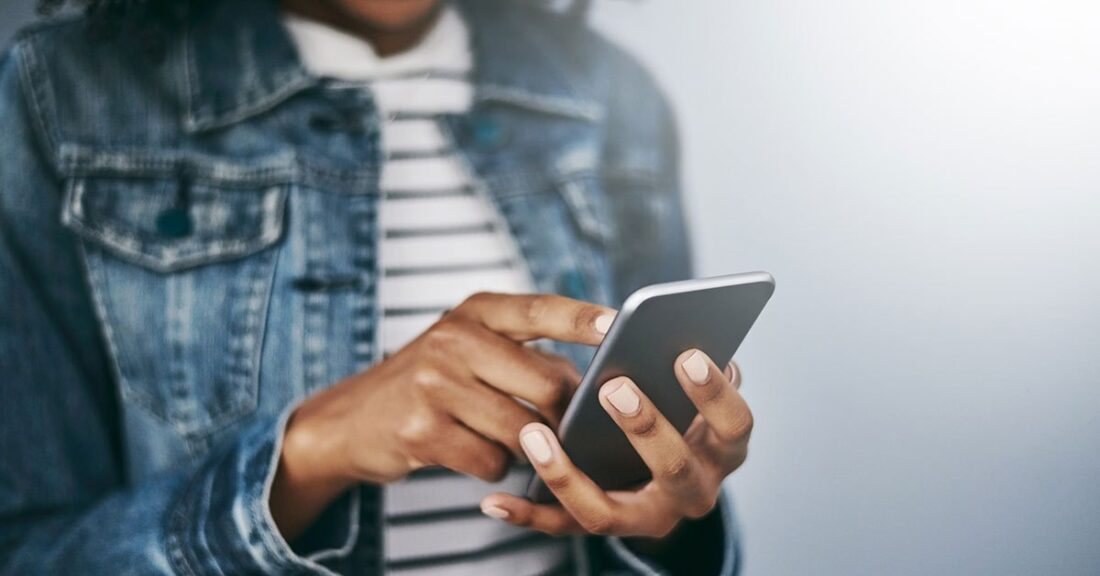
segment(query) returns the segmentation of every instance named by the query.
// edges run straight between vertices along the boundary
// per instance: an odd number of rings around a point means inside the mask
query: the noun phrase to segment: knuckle
[[[404,424],[397,430],[397,436],[402,443],[414,449],[424,447],[430,444],[435,436],[438,426],[436,419],[426,415],[416,415],[407,419]]]
[[[528,511],[521,511],[509,517],[509,522],[520,527],[530,528],[534,527],[534,522],[533,515]]]
[[[682,484],[692,481],[695,475],[695,466],[692,459],[683,455],[677,455],[666,462],[660,472],[661,478],[673,484]]]
[[[545,375],[545,377],[542,384],[539,389],[538,397],[535,402],[537,406],[549,409],[555,409],[563,407],[568,401],[571,394],[572,388],[567,378],[561,375],[555,374]]]
[[[656,415],[651,412],[643,412],[636,421],[629,422],[628,431],[636,437],[646,439],[654,437],[658,433],[659,429],[658,423]]]
[[[478,466],[480,472],[483,477],[495,482],[501,480],[506,474],[508,470],[508,459],[503,450],[496,449],[484,451],[480,458]]]
[[[707,404],[716,404],[721,402],[725,397],[727,393],[727,388],[728,384],[724,383],[720,386],[716,381],[709,386],[696,387],[697,391],[702,401]]]
[[[452,350],[463,341],[465,334],[465,330],[462,324],[458,320],[451,318],[444,318],[435,324],[425,335],[429,346],[434,350],[447,352]]]
[[[541,295],[525,298],[523,302],[523,316],[528,325],[533,326],[538,326],[544,322],[550,306],[550,297]]]
[[[570,518],[563,514],[555,516],[547,525],[547,532],[553,535],[560,536],[566,535],[572,532],[575,532],[575,527]]]
[[[567,473],[551,474],[544,478],[544,481],[548,488],[555,493],[567,490],[573,485],[573,478]]]
[[[456,309],[464,310],[484,304],[488,300],[492,298],[492,293],[485,291],[480,291],[469,296],[459,304],[459,305]]]
[[[445,385],[446,379],[442,373],[437,369],[430,366],[422,365],[413,369],[409,379],[412,385],[423,391],[431,393],[436,391]]]
[[[573,317],[573,328],[576,333],[581,334],[588,334],[593,330],[593,326],[596,318],[603,312],[595,306],[587,305],[580,307]]]
[[[609,513],[605,511],[600,511],[582,518],[578,518],[578,521],[585,531],[592,534],[601,535],[608,535],[614,533],[616,523],[613,516]]]
[[[754,425],[754,418],[751,411],[747,407],[736,411],[732,414],[728,423],[727,436],[731,439],[739,439],[747,437],[751,435]]]

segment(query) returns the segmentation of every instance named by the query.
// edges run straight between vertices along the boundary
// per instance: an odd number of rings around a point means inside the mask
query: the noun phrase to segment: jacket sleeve
[[[89,574],[154,573],[169,574],[330,573],[327,567],[347,556],[354,534],[355,502],[343,502],[348,511],[335,529],[326,532],[327,542],[307,554],[297,554],[274,527],[266,497],[275,472],[285,415],[257,421],[231,445],[219,448],[201,462],[167,472],[153,480],[134,485],[127,480],[116,389],[82,268],[78,245],[60,225],[59,181],[54,174],[28,85],[37,80],[20,65],[18,45],[0,61],[0,574]]]
[[[681,190],[680,147],[675,117],[668,102],[645,69],[623,53],[616,53],[616,65],[612,66],[607,142],[605,149],[604,187],[612,203],[619,232],[611,246],[615,272],[617,302],[622,301],[634,290],[649,284],[691,278],[693,273],[692,257]],[[718,574],[732,576],[739,573],[739,534],[729,487],[723,487],[716,510],[704,518],[683,523],[658,556],[647,556],[638,553],[619,538],[595,539],[593,557],[595,572],[651,574]]]

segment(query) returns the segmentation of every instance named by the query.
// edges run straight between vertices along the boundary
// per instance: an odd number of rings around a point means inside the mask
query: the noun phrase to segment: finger
[[[604,491],[574,465],[561,448],[555,436],[544,424],[528,424],[521,433],[521,443],[536,472],[565,509],[586,532],[594,534],[616,534],[620,528],[620,519],[613,503]]]
[[[480,382],[468,381],[461,384],[440,387],[433,400],[438,407],[474,431],[491,440],[506,446],[511,453],[517,456],[524,456],[518,440],[520,431],[528,423],[540,421],[540,416],[532,410],[522,405],[514,398]]]
[[[709,427],[720,440],[727,443],[735,443],[747,439],[751,433],[753,422],[752,412],[736,387],[740,381],[740,375],[735,364],[728,364],[732,377],[727,377],[706,354],[699,350],[691,349],[682,353],[675,362],[674,370],[678,380],[688,396],[697,408]]]
[[[481,323],[490,329],[519,341],[526,341],[542,338],[592,345],[599,345],[614,319],[614,310],[605,307],[560,296],[543,294],[521,295],[479,293],[470,297],[451,313],[470,318]]]
[[[741,390],[742,378],[739,367],[732,359],[725,367],[722,372],[726,376],[727,380],[731,381],[735,389]]]
[[[499,519],[514,525],[527,528],[556,536],[584,534],[584,530],[575,519],[561,505],[538,505],[528,500],[504,493],[495,493],[483,499],[481,503],[481,511],[488,516]]]
[[[429,445],[426,450],[427,454],[426,463],[437,465],[490,482],[500,481],[507,474],[510,459],[502,447],[457,422],[452,422],[426,440]]]
[[[599,394],[600,403],[620,428],[650,470],[654,481],[672,497],[678,510],[689,516],[696,517],[702,516],[712,509],[717,495],[717,482],[713,479],[678,431],[628,377],[617,377],[602,385]]]
[[[479,342],[484,345],[471,353],[469,367],[477,377],[489,385],[505,393],[529,402],[552,426],[556,428],[575,391],[579,386],[581,375],[570,362],[552,359],[547,355],[517,343],[485,328],[478,330]]]
[[[533,405],[546,420],[556,426],[580,381],[580,375],[571,364],[564,364],[488,329],[482,325],[463,318],[452,318],[441,322],[430,331],[432,337],[431,348],[445,355],[442,361],[453,364],[460,358],[463,369],[488,385],[508,395],[523,399]]]
[[[551,365],[555,367],[559,372],[565,376],[572,392],[575,392],[579,387],[582,377],[573,361],[561,355],[538,348],[525,347],[544,359]]]
[[[670,504],[667,495],[650,484],[636,492],[605,492],[573,464],[561,448],[555,437],[545,425],[531,424],[524,428],[521,440],[528,457],[538,474],[558,500],[563,510],[588,534],[655,537],[666,535],[681,518]],[[560,523],[553,526],[561,527],[561,518],[543,508],[532,510],[532,514],[540,515],[545,523]]]

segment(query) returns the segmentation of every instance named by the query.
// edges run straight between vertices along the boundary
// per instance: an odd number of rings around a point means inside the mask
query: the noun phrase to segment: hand
[[[724,372],[700,351],[689,350],[681,354],[674,367],[678,381],[700,412],[682,437],[631,380],[623,376],[606,382],[599,392],[600,403],[622,430],[651,471],[653,479],[638,490],[606,492],[572,464],[549,427],[540,423],[527,424],[520,433],[522,445],[539,475],[561,504],[541,505],[500,492],[482,500],[482,511],[507,522],[556,535],[584,533],[623,536],[665,537],[685,518],[701,518],[714,508],[722,480],[744,463],[753,423],[751,412],[739,392],[740,378],[737,366],[731,363]]]
[[[417,469],[437,465],[493,482],[505,475],[512,455],[521,455],[520,430],[526,423],[542,422],[556,426],[581,376],[568,360],[522,345],[527,341],[543,338],[594,345],[600,342],[615,313],[610,309],[557,296],[484,294],[473,295],[396,354],[363,373],[351,377],[309,399],[296,410],[289,421],[271,497],[272,514],[284,537],[291,539],[307,527],[328,504],[354,484],[364,482],[382,484],[394,481]]]

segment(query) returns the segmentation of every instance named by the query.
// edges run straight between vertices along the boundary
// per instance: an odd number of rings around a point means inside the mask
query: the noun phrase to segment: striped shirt
[[[384,160],[380,178],[381,274],[378,291],[382,309],[380,344],[388,356],[428,328],[444,312],[478,290],[518,293],[534,291],[532,281],[511,235],[487,194],[459,153],[440,119],[444,115],[468,112],[474,91],[469,79],[472,63],[468,29],[456,10],[447,7],[431,31],[412,50],[380,59],[367,42],[317,22],[287,14],[286,23],[304,65],[314,74],[368,87],[374,96],[383,123],[381,131]],[[404,576],[425,574],[440,575],[546,574],[572,571],[570,542],[521,529],[480,514],[479,502],[495,490],[521,494],[531,471],[517,467],[499,484],[491,484],[441,469],[424,470],[386,488],[384,537],[387,572]]]

